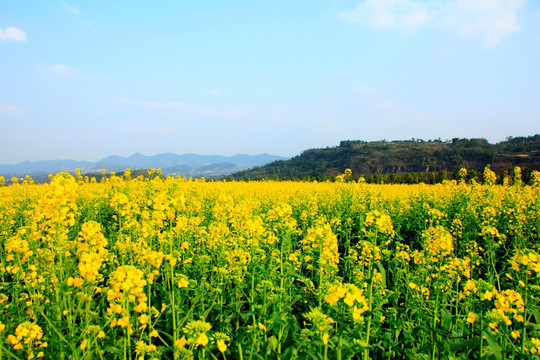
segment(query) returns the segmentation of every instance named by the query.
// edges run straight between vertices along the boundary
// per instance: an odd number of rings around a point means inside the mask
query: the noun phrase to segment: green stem
[[[483,306],[482,302],[480,302],[481,306],[480,319],[480,347],[479,352],[480,350],[479,357],[480,358],[481,358],[483,353],[483,345],[484,341],[483,330]]]
[[[177,322],[176,309],[175,292],[173,280],[174,269],[172,265],[170,267],[170,272],[168,280],[168,283],[170,291],[170,303],[172,315],[173,331],[173,343],[174,349],[173,355],[174,359],[178,359],[179,355],[176,349],[176,342],[178,339]]]
[[[243,355],[241,343],[238,343],[239,359],[242,360],[243,360]]]
[[[284,286],[284,278],[283,259],[284,239],[284,237],[282,237],[280,245],[280,296],[281,300],[279,303],[279,310],[281,314],[283,310],[282,304],[283,306]]]
[[[528,277],[529,276],[525,275],[525,292],[524,305],[523,322],[523,326],[521,336],[521,353],[524,354],[525,352],[525,344],[526,328],[527,316],[526,311],[528,303]]]
[[[431,332],[432,336],[431,342],[432,340],[432,350],[431,359],[434,360],[436,359],[435,354],[436,354],[437,346],[437,335],[436,331],[437,323],[437,317],[439,309],[439,299],[440,291],[437,291],[437,295],[435,301],[435,305],[432,317],[432,328]],[[440,269],[440,266],[437,268]]]
[[[53,330],[59,337],[62,341],[69,345],[70,345],[70,341],[69,343],[65,338],[56,328],[52,323],[45,315],[41,309],[40,313],[47,322],[49,325]]]
[[[14,358],[14,359],[21,360],[21,358],[20,358],[11,352],[0,343],[0,359],[3,352],[5,352],[10,356]]]
[[[368,348],[370,339],[370,335],[373,309],[372,310],[373,298],[373,287],[374,261],[374,257],[373,257],[370,264],[370,271],[369,286],[368,305],[370,314],[367,320],[367,325],[365,341],[364,356],[363,355],[364,360],[369,359],[369,352]]]
[[[255,270],[256,266],[253,266],[251,277],[251,283],[250,310],[252,313],[252,321],[255,326],[255,324],[256,320],[254,308],[255,300]]]
[[[250,351],[250,355],[249,359],[252,359],[253,357],[253,353],[256,341],[257,336],[256,334],[253,338]]]

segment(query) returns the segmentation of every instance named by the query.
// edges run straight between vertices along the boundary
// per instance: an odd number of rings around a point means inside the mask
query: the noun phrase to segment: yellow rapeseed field
[[[506,186],[448,182],[440,185],[373,185],[349,182],[344,174],[335,183],[273,182],[214,182],[157,176],[135,178],[112,176],[98,182],[60,172],[47,184],[36,185],[29,182],[0,187],[0,359],[282,359],[528,359],[537,357],[540,350],[540,203],[538,186],[526,186],[516,180]]]

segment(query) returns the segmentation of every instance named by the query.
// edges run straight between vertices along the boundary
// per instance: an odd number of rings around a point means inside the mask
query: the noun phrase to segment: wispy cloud
[[[423,25],[446,32],[455,34],[463,38],[479,40],[488,47],[496,47],[503,38],[520,30],[517,18],[518,10],[525,4],[526,0],[451,0],[443,2],[433,1],[405,0],[366,0],[358,5],[355,9],[340,13],[343,19],[352,22],[357,22],[375,28],[397,28],[414,30]]]
[[[23,113],[23,110],[20,108],[14,105],[4,105],[0,104],[0,115],[4,115],[19,114]]]
[[[67,12],[74,13],[78,13],[80,12],[78,8],[67,3],[67,2],[63,2],[61,3],[64,8]]]
[[[142,101],[126,98],[117,98],[116,101],[120,103],[131,105],[157,109],[167,109],[179,112],[188,113],[211,116],[215,117],[236,118],[244,117],[251,113],[250,111],[233,109],[234,110],[219,110],[198,106],[190,106],[180,102],[164,102],[146,101]]]
[[[90,77],[82,73],[78,70],[72,67],[63,64],[45,65],[41,63],[36,65],[29,68],[35,71],[55,74],[61,76],[66,76],[76,80],[85,80]]]
[[[359,85],[355,83],[350,83],[350,87],[356,92],[363,94],[371,94],[375,92],[376,90],[373,86],[369,85]]]
[[[364,99],[364,102],[377,109],[391,112],[395,112],[404,110],[405,106],[401,103],[395,100],[391,100],[383,97],[377,96],[379,97],[371,97]]]
[[[8,27],[4,30],[3,31],[0,27],[0,40],[5,41],[23,42],[27,40],[27,36],[25,32],[17,28],[13,27]]]
[[[404,28],[412,30],[425,23],[429,16],[429,11],[419,2],[412,0],[367,0],[361,3],[353,10],[340,13],[345,20],[352,22],[358,22],[376,28],[386,28],[393,27]]]
[[[217,96],[221,94],[221,89],[217,88],[214,88],[212,89],[208,92],[209,97],[210,96]]]
[[[73,75],[78,73],[78,71],[71,67],[61,64],[56,64],[58,65],[54,65],[44,66],[42,67],[43,71],[61,75]]]
[[[452,31],[465,38],[477,39],[483,42],[488,47],[496,47],[504,37],[519,31],[520,27],[517,21],[517,12],[524,4],[526,0],[459,0],[447,3],[440,15],[441,23],[447,30]]]

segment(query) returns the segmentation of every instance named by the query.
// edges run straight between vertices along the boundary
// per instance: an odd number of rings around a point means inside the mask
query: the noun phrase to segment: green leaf
[[[386,271],[382,264],[378,263],[376,264],[382,276],[382,287],[385,288],[386,288]]]
[[[120,348],[112,346],[108,346],[105,348],[105,352],[108,353],[112,354],[121,353],[122,350]]]
[[[406,349],[404,352],[405,358],[408,360],[417,360],[418,358],[416,351],[413,349]]]
[[[479,336],[476,336],[472,338],[465,341],[459,342],[455,342],[450,344],[450,350],[453,352],[457,352],[469,347],[475,347],[479,345],[480,344],[480,340]]]
[[[241,316],[244,321],[249,318],[256,313],[252,312],[253,311],[245,311],[247,312],[243,312],[242,311]]]
[[[277,338],[275,336],[271,336],[271,337],[267,339],[267,344],[266,351],[267,355],[270,355],[272,351],[273,351],[277,348],[278,342]]]
[[[157,348],[158,352],[165,353],[167,351],[171,350],[171,348],[161,345],[162,346],[157,346]]]
[[[440,311],[442,320],[441,323],[441,327],[445,330],[449,331],[451,327],[452,323],[453,316],[449,310],[448,312],[448,309],[441,308]]]
[[[172,342],[174,340],[173,335],[166,331],[162,331],[159,335],[166,339]]]
[[[530,310],[534,317],[537,324],[540,324],[540,311],[538,307],[533,307],[535,308],[531,308]]]
[[[494,357],[498,360],[502,360],[502,356],[501,349],[497,341],[493,336],[494,335],[490,332],[485,332],[486,339],[488,342],[493,351]]]

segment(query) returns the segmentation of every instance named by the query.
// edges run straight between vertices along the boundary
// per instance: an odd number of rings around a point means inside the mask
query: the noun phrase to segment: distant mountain
[[[0,175],[4,176],[9,175],[14,176],[39,173],[55,173],[63,171],[70,172],[74,171],[76,168],[89,169],[95,164],[91,162],[71,160],[43,160],[34,162],[26,161],[12,165],[4,165],[0,164]]]
[[[235,173],[230,176],[237,179],[246,178],[304,178],[308,177],[323,178],[334,176],[343,173],[345,169],[350,168],[354,176],[415,173],[453,172],[463,167],[470,170],[482,171],[488,163],[494,171],[508,170],[515,166],[531,170],[540,170],[540,134],[527,137],[508,137],[506,141],[493,144],[484,139],[465,139],[455,138],[447,141],[435,140],[426,141],[418,139],[402,141],[368,141],[355,140],[341,141],[340,146],[306,150],[299,155],[287,160],[279,160],[264,165]]]
[[[129,168],[133,170],[138,170],[154,168],[161,168],[164,175],[178,175],[196,177],[204,176],[210,178],[220,177],[239,171],[266,164],[273,161],[287,159],[283,157],[267,154],[250,155],[240,154],[231,156],[187,154],[180,155],[171,153],[166,153],[149,156],[136,153],[126,158],[116,155],[108,156],[96,162],[69,160],[45,160],[32,162],[26,161],[12,165],[0,165],[0,175],[7,178],[13,176],[21,177],[27,175],[46,175],[63,171],[73,173],[79,168],[82,173],[100,173],[104,167],[108,171],[122,172]]]

